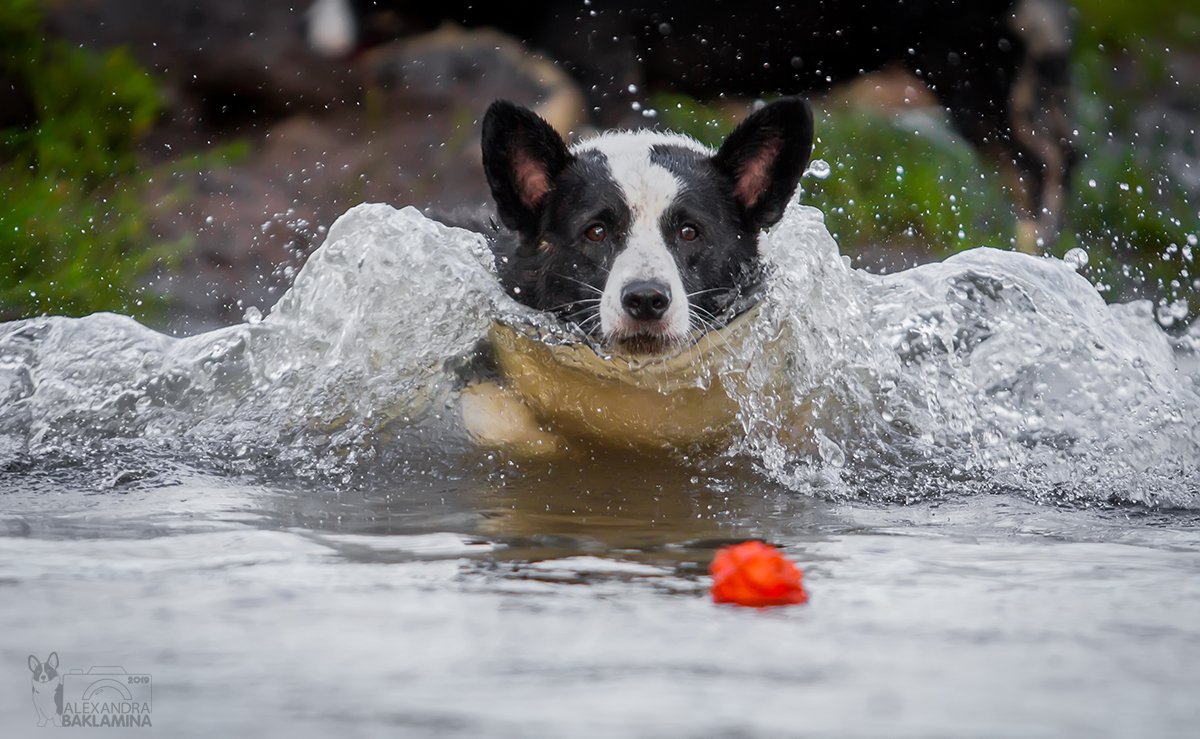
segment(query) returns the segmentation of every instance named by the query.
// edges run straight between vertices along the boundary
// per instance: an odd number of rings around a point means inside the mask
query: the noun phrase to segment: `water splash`
[[[1066,264],[1077,271],[1079,271],[1089,263],[1089,256],[1087,251],[1079,247],[1073,247],[1064,255],[1063,260]]]
[[[814,159],[809,164],[802,176],[810,176],[818,180],[824,180],[828,179],[832,172],[831,167],[825,160],[819,159]]]
[[[795,204],[762,241],[763,255],[774,267],[747,356],[728,357],[729,369],[747,375],[738,398],[742,433],[726,454],[750,456],[763,473],[798,490],[820,490],[838,496],[870,494],[910,499],[953,491],[1015,489],[1031,495],[1086,502],[1131,501],[1200,508],[1200,381],[1195,330],[1173,343],[1158,327],[1149,302],[1110,306],[1068,263],[983,248],[887,277],[851,269],[814,209]],[[27,463],[129,439],[175,454],[267,455],[327,473],[371,465],[391,436],[420,428],[434,428],[440,445],[464,440],[454,407],[462,369],[495,316],[531,315],[501,292],[482,236],[429,221],[414,209],[363,204],[341,217],[269,316],[183,340],[160,335],[123,316],[100,314],[81,319],[36,318],[0,326],[0,464]]]
[[[314,445],[355,452],[366,437],[393,422],[420,419],[453,391],[453,376],[446,363],[468,352],[486,328],[497,298],[504,298],[491,271],[491,257],[481,236],[430,221],[413,208],[397,211],[384,205],[361,205],[341,217],[268,317],[180,340],[159,334],[122,315],[98,314],[79,319],[36,318],[0,326],[0,456],[47,456],[103,438],[134,437],[175,448],[216,448],[237,453],[266,449],[303,449],[305,459]]]
[[[882,277],[852,270],[838,254],[815,209],[794,207],[766,239],[766,250],[784,278],[775,280],[769,300],[771,331],[788,331],[789,405],[810,408],[816,432],[808,443],[823,475],[850,465],[860,485],[864,473],[910,491],[916,470],[933,469],[943,486],[1010,487],[1057,498],[1130,501],[1192,506],[1200,502],[1200,402],[1195,376],[1186,374],[1180,349],[1157,327],[1149,301],[1108,306],[1090,283],[1061,261],[984,248],[967,251],[941,262]],[[787,442],[792,429],[761,424],[772,413],[751,412],[759,425],[747,440],[772,472],[798,485],[815,467]],[[742,404],[753,409],[762,399],[746,398]]]

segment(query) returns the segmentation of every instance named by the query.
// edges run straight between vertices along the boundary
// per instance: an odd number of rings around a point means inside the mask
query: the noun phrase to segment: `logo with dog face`
[[[95,727],[148,727],[152,725],[150,720],[152,682],[149,674],[132,674],[118,666],[91,667],[86,673],[76,668],[60,674],[58,653],[52,652],[43,663],[34,655],[28,656],[28,665],[32,675],[32,697],[39,725]]]
[[[59,660],[57,652],[51,652],[44,662],[40,662],[35,655],[28,656],[28,665],[32,673],[32,698],[39,720],[38,726],[45,726],[48,722],[60,727],[63,702],[63,692],[62,679],[58,672]]]

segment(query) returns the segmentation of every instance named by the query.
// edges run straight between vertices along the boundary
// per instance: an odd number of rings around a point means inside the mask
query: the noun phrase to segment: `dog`
[[[537,311],[556,315],[589,341],[583,345],[551,348],[502,325],[490,334],[500,381],[475,385],[464,394],[464,422],[471,435],[485,445],[543,453],[562,449],[561,433],[632,447],[679,446],[719,438],[735,421],[736,408],[702,359],[715,335],[747,316],[766,273],[758,249],[759,232],[779,222],[810,160],[814,122],[807,102],[794,96],[767,104],[746,118],[715,151],[686,136],[649,130],[607,132],[568,146],[551,125],[526,108],[502,100],[493,103],[482,120],[483,165],[499,220],[487,234],[501,284],[513,299]],[[720,338],[727,351],[732,339]]]
[[[63,690],[62,679],[58,672],[59,660],[57,653],[52,652],[44,662],[40,662],[33,654],[28,657],[28,665],[32,673],[32,699],[39,718],[39,726],[45,726],[48,722],[60,727],[63,707]]]
[[[756,289],[762,274],[757,248],[759,232],[779,221],[810,159],[813,139],[813,117],[806,100],[787,97],[760,108],[739,125],[715,152],[686,136],[645,130],[608,132],[569,147],[548,123],[524,107],[500,100],[490,106],[482,123],[483,166],[502,226],[490,235],[502,284],[515,300],[539,311],[556,313],[613,351],[626,355],[663,354],[687,344],[697,331],[720,327],[740,298]]]
[[[1058,239],[1076,157],[1067,106],[1072,25],[1067,0],[980,0],[973,2],[926,0],[815,0],[797,3],[745,0],[737,3],[627,0],[522,0],[510,4],[452,0],[431,5],[393,0],[317,0],[308,13],[307,32],[312,49],[337,57],[396,36],[428,30],[448,20],[469,27],[493,27],[517,37],[562,63],[579,81],[598,125],[628,124],[647,91],[683,92],[698,98],[806,94],[883,68],[900,67],[920,79],[946,108],[963,136],[998,167],[1014,196],[1018,246],[1028,252]]]

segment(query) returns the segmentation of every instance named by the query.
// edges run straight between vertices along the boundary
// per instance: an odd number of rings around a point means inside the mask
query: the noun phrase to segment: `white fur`
[[[610,170],[631,210],[632,220],[625,247],[615,259],[602,294],[600,308],[601,330],[606,337],[618,338],[636,333],[641,329],[638,322],[628,316],[621,304],[621,292],[630,283],[641,281],[657,281],[666,285],[670,292],[670,306],[662,321],[662,334],[679,340],[686,336],[690,325],[688,300],[678,267],[664,240],[660,227],[661,216],[685,186],[668,169],[652,163],[650,157],[652,147],[664,144],[686,146],[708,155],[712,152],[694,140],[685,136],[652,132],[616,132],[602,135],[577,144],[573,151],[597,150],[605,155]]]
[[[571,146],[572,154],[588,150],[598,150],[611,157],[620,152],[632,153],[644,151],[647,155],[651,147],[661,145],[671,145],[689,148],[706,155],[713,155],[715,151],[686,135],[668,132],[662,132],[647,130],[610,130],[580,141]]]

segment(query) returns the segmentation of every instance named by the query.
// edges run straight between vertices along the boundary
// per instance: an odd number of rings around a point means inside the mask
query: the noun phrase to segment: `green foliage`
[[[1091,279],[1116,287],[1119,294],[1136,294],[1168,300],[1187,299],[1195,316],[1200,302],[1188,240],[1200,237],[1200,208],[1190,202],[1185,186],[1174,182],[1168,165],[1171,157],[1180,153],[1181,143],[1163,136],[1148,138],[1143,131],[1132,144],[1133,109],[1105,102],[1119,97],[1103,89],[1104,62],[1099,54],[1084,53],[1076,69],[1081,91],[1075,108],[1083,158],[1076,176],[1068,232],[1058,251],[1081,245],[1092,256]]]
[[[146,248],[149,238],[141,195],[149,180],[137,171],[135,145],[154,123],[162,106],[155,81],[122,50],[98,53],[42,39],[39,4],[33,0],[3,0],[0,4],[0,43],[7,52],[0,60],[0,76],[29,91],[37,119],[31,127],[0,130],[0,195],[5,201],[0,213],[0,320],[45,312],[80,314],[101,310],[119,310],[143,315],[152,307],[136,296],[136,282],[148,268],[172,252],[165,244]]]
[[[1088,47],[1098,43],[1113,45],[1131,50],[1162,49],[1163,42],[1194,45],[1200,36],[1200,5],[1178,0],[1140,0],[1134,3],[1123,0],[1072,0],[1077,13],[1080,47]]]
[[[831,233],[854,251],[885,245],[929,250],[936,256],[945,256],[966,246],[1008,244],[1012,219],[996,174],[987,172],[972,149],[956,140],[942,121],[915,115],[897,121],[872,114],[834,108],[818,118],[821,133],[814,147],[814,156],[828,161],[832,168],[830,179],[805,181],[805,200],[826,212]]]

